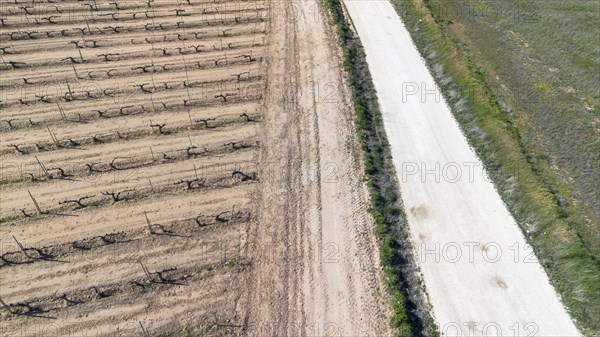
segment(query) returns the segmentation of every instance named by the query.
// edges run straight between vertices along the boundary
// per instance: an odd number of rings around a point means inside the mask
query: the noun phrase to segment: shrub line
[[[375,233],[380,247],[380,263],[385,276],[385,283],[391,299],[392,318],[390,322],[394,335],[398,337],[440,336],[431,314],[424,287],[412,251],[407,220],[398,194],[399,188],[383,123],[372,79],[367,64],[364,50],[357,35],[351,28],[351,21],[340,0],[322,0],[337,35],[339,44],[343,52],[342,65],[347,81],[352,93],[352,100],[355,116],[354,120],[363,156],[365,178],[370,194],[371,206],[369,210],[376,224]]]

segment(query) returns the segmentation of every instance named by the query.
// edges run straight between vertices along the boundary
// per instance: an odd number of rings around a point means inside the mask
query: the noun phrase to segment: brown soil
[[[0,125],[2,173],[0,179],[0,297],[9,307],[0,309],[0,336],[26,333],[37,336],[72,335],[130,335],[213,336],[388,335],[388,300],[381,282],[377,248],[368,211],[368,194],[363,182],[348,96],[328,29],[321,15],[315,22],[316,2],[294,3],[296,19],[280,14],[289,3],[182,1],[99,3],[97,10],[88,10],[93,2],[64,1],[56,4],[4,4],[0,10],[5,23],[0,34],[2,48]]]

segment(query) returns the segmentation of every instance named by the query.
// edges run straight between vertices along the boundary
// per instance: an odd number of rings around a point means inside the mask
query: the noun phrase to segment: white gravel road
[[[402,196],[408,215],[412,238],[435,317],[443,334],[450,336],[580,336],[577,330],[550,283],[546,274],[527,245],[523,235],[492,184],[484,176],[483,166],[468,144],[401,20],[389,1],[367,1],[345,0],[345,4],[366,50],[368,64],[374,79],[389,141],[401,184]]]

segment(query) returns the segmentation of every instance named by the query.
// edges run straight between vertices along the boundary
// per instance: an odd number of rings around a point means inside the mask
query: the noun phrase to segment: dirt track
[[[315,2],[220,2],[180,1],[103,3],[66,1],[58,4],[22,8],[3,2],[2,71],[0,213],[0,298],[8,304],[8,311],[0,307],[0,336],[28,333],[35,336],[131,336],[148,331],[150,335],[257,336],[388,336],[388,300],[380,278],[378,253],[368,208],[368,193],[361,179],[360,157],[346,91],[331,37]]]
[[[379,275],[377,247],[373,239],[371,219],[367,213],[368,194],[361,180],[361,170],[352,154],[359,146],[352,129],[352,112],[349,108],[343,80],[340,76],[338,60],[329,47],[336,44],[329,39],[322,16],[315,17],[316,1],[295,2],[296,17],[272,16],[267,54],[281,57],[269,58],[267,78],[272,80],[267,89],[263,118],[265,127],[261,135],[261,144],[267,144],[261,149],[260,160],[262,182],[260,188],[259,228],[251,233],[256,244],[250,248],[256,265],[250,302],[259,304],[248,315],[249,336],[389,336],[387,300]]]

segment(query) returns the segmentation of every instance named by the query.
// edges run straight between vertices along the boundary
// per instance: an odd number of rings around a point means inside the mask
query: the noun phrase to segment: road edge
[[[414,258],[412,243],[409,238],[409,227],[399,193],[399,185],[380,111],[376,94],[362,45],[343,3],[339,0],[321,0],[338,41],[339,47],[342,51],[342,69],[352,94],[352,103],[355,114],[355,123],[357,135],[360,141],[365,179],[370,193],[371,203],[369,210],[377,226],[375,232],[380,251],[380,262],[385,278],[385,282],[391,301],[392,316],[390,322],[395,337],[439,336],[439,331],[431,313],[431,309],[420,271]]]

